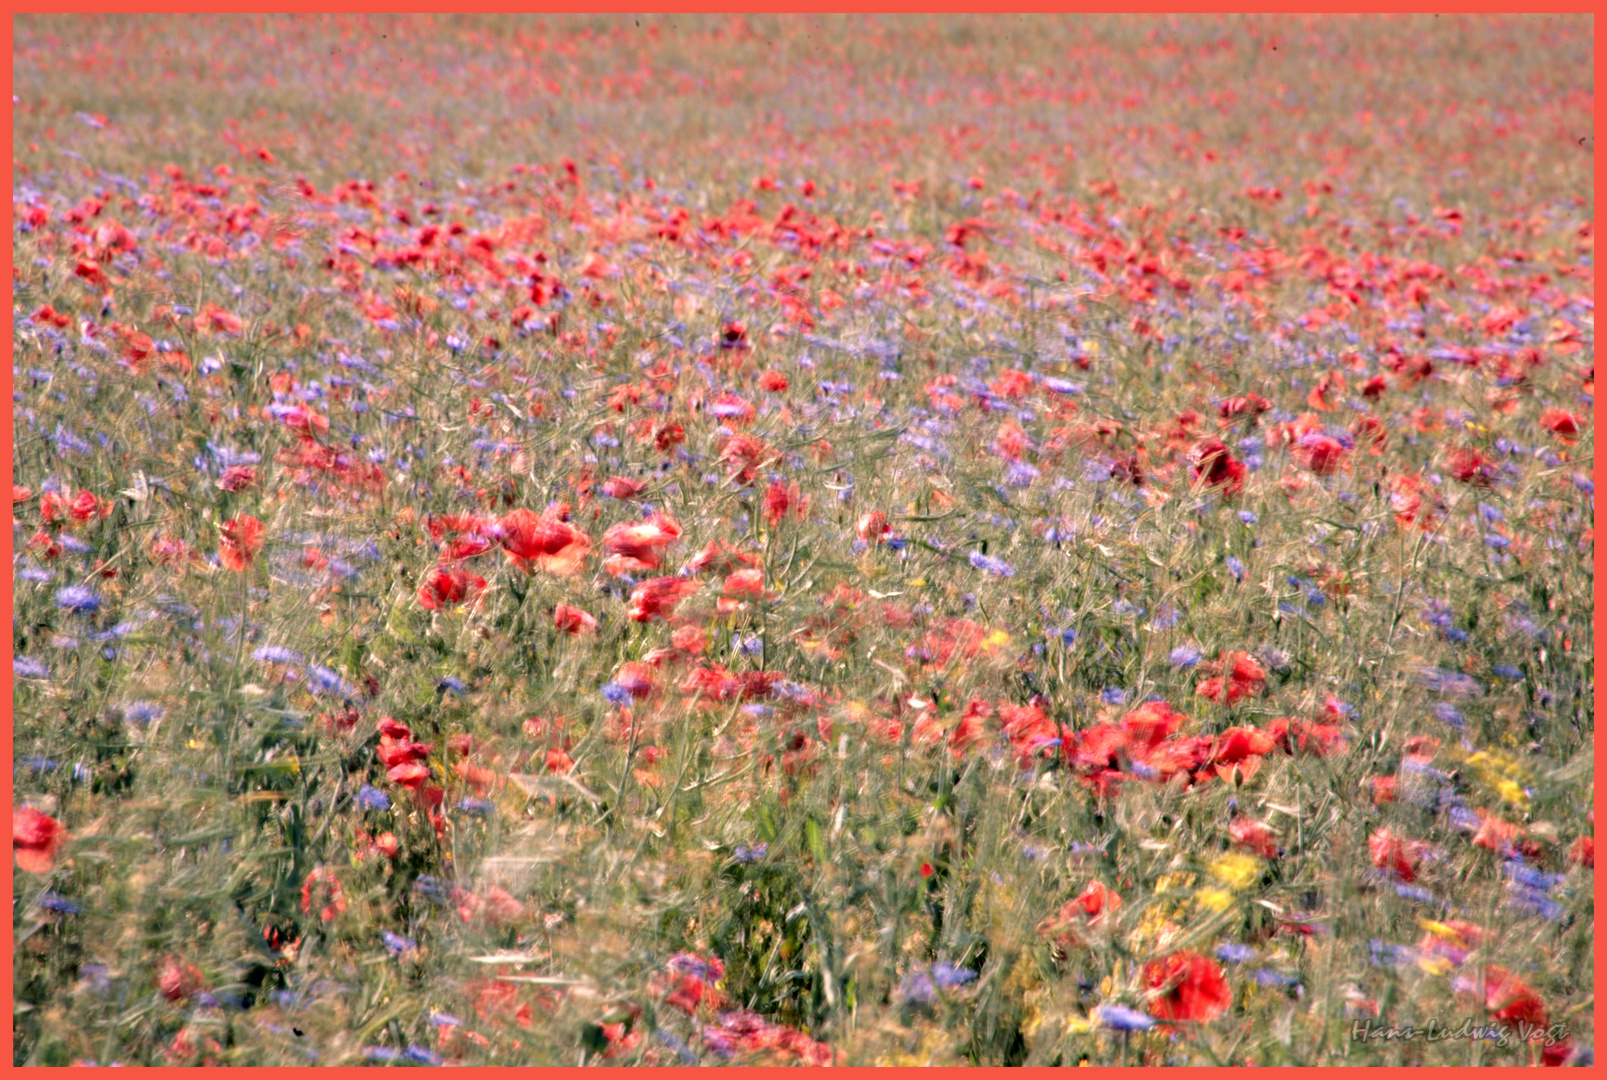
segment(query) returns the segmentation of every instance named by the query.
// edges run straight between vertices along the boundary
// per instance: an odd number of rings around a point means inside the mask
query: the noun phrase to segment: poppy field
[[[13,24],[13,1063],[45,1065],[1581,1065],[1593,1061],[1593,19],[1582,17],[18,17]]]

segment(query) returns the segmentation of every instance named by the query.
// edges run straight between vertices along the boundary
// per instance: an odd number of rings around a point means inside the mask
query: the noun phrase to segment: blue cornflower
[[[461,695],[466,692],[467,687],[461,680],[453,676],[444,676],[439,681],[436,688],[438,693],[443,693],[450,691]]]
[[[457,809],[466,813],[476,816],[487,816],[495,812],[495,804],[488,799],[473,797],[465,797],[457,803]]]
[[[978,551],[972,551],[969,556],[970,565],[974,568],[1002,577],[1012,577],[1016,571],[1008,564],[1000,559],[986,555]]]
[[[1455,728],[1459,729],[1465,726],[1465,718],[1461,712],[1448,702],[1438,702],[1433,707],[1433,711],[1437,718]]]
[[[1180,667],[1189,667],[1198,663],[1202,658],[1201,652],[1192,646],[1184,645],[1173,649],[1169,655],[1170,664]]]
[[[56,591],[54,599],[57,606],[69,611],[80,613],[92,613],[101,607],[101,599],[93,590],[83,586],[66,586]]]
[[[460,1026],[463,1022],[461,1019],[451,1014],[437,1011],[432,1011],[427,1021],[433,1026],[439,1027],[446,1026]]]
[[[13,674],[20,678],[49,679],[49,669],[44,663],[36,659],[22,655],[16,655],[13,660]]]
[[[1126,691],[1117,687],[1106,687],[1101,693],[1101,700],[1107,704],[1116,705],[1125,704],[1128,699],[1128,695]]]
[[[1234,943],[1226,943],[1216,947],[1215,954],[1219,959],[1235,964],[1248,962],[1254,959],[1257,954],[1256,950],[1246,945]]]
[[[394,954],[399,955],[416,947],[416,941],[385,930],[382,934],[382,938],[388,950]]]
[[[1010,487],[1023,488],[1030,486],[1033,481],[1039,477],[1040,471],[1029,463],[1013,460],[1006,466],[1005,481]]]
[[[900,995],[906,1002],[918,1004],[931,1004],[936,998],[936,987],[929,972],[923,969],[908,973],[901,982],[899,989]]]
[[[46,891],[36,902],[38,907],[64,914],[75,915],[81,912],[81,906],[53,891]]]
[[[1496,664],[1492,668],[1493,673],[1505,679],[1512,681],[1522,681],[1524,677],[1523,671],[1511,665],[1503,664]]]
[[[365,810],[382,811],[390,809],[392,804],[388,795],[373,786],[365,784],[359,790],[356,796],[356,801],[359,807]]]
[[[276,646],[264,646],[254,651],[251,656],[259,662],[264,663],[291,665],[303,663],[304,657],[300,653],[287,648]]]
[[[327,668],[315,664],[310,666],[306,679],[306,686],[312,693],[349,697],[356,694],[356,688],[337,673]]]
[[[1247,569],[1240,559],[1230,555],[1226,557],[1225,562],[1227,567],[1237,580],[1243,580],[1247,574]]]
[[[630,704],[633,696],[629,690],[617,683],[611,681],[603,685],[600,689],[601,695],[611,704],[622,707]]]
[[[745,844],[739,844],[734,851],[734,858],[736,862],[743,864],[749,864],[757,862],[765,856],[768,850],[768,843],[762,842],[750,847]]]
[[[966,985],[977,978],[978,972],[972,969],[956,967],[948,962],[940,961],[933,966],[932,973],[937,985],[945,989]]]
[[[1284,988],[1290,988],[1300,986],[1300,981],[1298,977],[1265,969],[1257,969],[1254,973],[1254,978],[1258,985],[1265,987]]]
[[[1417,670],[1415,675],[1420,684],[1429,689],[1448,696],[1464,697],[1481,696],[1485,689],[1476,679],[1457,671],[1436,667],[1422,667]]]
[[[1099,1021],[1104,1027],[1118,1031],[1144,1031],[1154,1026],[1157,1020],[1146,1014],[1117,1004],[1107,1004],[1099,1007],[1098,1012]]]
[[[161,705],[147,701],[138,701],[124,705],[123,714],[125,720],[132,723],[145,724],[160,718],[164,711]]]
[[[1564,906],[1551,898],[1543,891],[1526,887],[1516,882],[1509,884],[1509,893],[1515,906],[1521,911],[1553,921],[1561,919],[1565,913]]]
[[[450,895],[450,888],[438,878],[432,875],[420,875],[414,882],[412,888],[427,898],[438,903],[446,901]]]
[[[1246,509],[1237,512],[1237,516],[1240,521],[1247,526],[1257,524],[1259,519],[1255,513]]]
[[[19,570],[17,576],[23,580],[38,583],[49,582],[56,577],[55,571],[39,567],[25,567]]]

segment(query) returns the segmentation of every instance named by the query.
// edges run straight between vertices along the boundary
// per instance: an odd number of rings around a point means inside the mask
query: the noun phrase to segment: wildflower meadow
[[[54,16],[12,21],[13,1063],[35,1065],[1581,1065],[1593,1062],[1593,17]]]

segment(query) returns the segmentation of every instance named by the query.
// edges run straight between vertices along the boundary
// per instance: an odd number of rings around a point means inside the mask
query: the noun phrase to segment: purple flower
[[[355,798],[358,806],[365,810],[382,811],[390,809],[392,804],[388,795],[373,786],[364,784],[359,790]]]
[[[92,613],[101,607],[101,598],[92,590],[83,586],[67,586],[58,590],[55,595],[55,603],[63,609],[77,613]]]
[[[399,955],[416,947],[416,941],[385,930],[382,934],[382,938],[388,950],[395,955]]]
[[[1015,572],[1013,568],[1002,560],[988,556],[978,551],[972,551],[969,556],[970,565],[977,569],[1002,577],[1012,577]]]
[[[50,674],[47,666],[39,660],[23,655],[16,655],[13,660],[13,667],[14,675],[21,678],[42,679],[48,679]]]
[[[1099,1021],[1104,1027],[1118,1031],[1144,1031],[1154,1026],[1156,1022],[1154,1018],[1144,1013],[1117,1004],[1104,1004],[1097,1011]]]
[[[1179,667],[1189,667],[1195,665],[1203,658],[1199,650],[1191,646],[1184,645],[1176,648],[1169,654],[1169,663]]]

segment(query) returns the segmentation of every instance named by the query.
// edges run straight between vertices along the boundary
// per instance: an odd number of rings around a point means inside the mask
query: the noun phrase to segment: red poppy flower
[[[100,499],[88,490],[81,490],[69,508],[70,515],[74,521],[82,523],[97,517],[104,517],[110,514],[112,507],[109,501]]]
[[[13,845],[16,864],[27,873],[44,874],[51,872],[55,854],[67,834],[58,821],[32,807],[24,806],[13,810]]]
[[[500,541],[512,561],[522,569],[529,570],[533,568],[560,575],[572,575],[580,570],[591,547],[590,539],[567,521],[568,507],[564,504],[552,504],[540,515],[524,508],[516,509],[500,520]]]
[[[1487,487],[1492,486],[1496,476],[1496,468],[1493,462],[1483,457],[1478,451],[1465,448],[1459,448],[1450,452],[1447,457],[1448,471],[1458,480],[1469,485]]]
[[[637,495],[646,487],[645,483],[624,477],[614,476],[606,480],[601,486],[602,493],[610,498],[621,499],[630,499]]]
[[[1231,993],[1221,968],[1211,959],[1191,951],[1181,951],[1145,965],[1142,974],[1143,981],[1149,992],[1149,1007],[1152,1014],[1161,1020],[1204,1022],[1210,1021],[1225,1012],[1231,1002]]]
[[[1397,797],[1397,776],[1375,776],[1368,779],[1368,783],[1372,794],[1372,799],[1375,805],[1382,805],[1395,802]]]
[[[1522,830],[1519,826],[1509,823],[1492,813],[1480,812],[1481,823],[1473,839],[1473,844],[1501,854],[1509,852]]]
[[[598,623],[596,618],[580,608],[561,602],[554,608],[554,624],[559,630],[572,635],[578,635],[596,630]]]
[[[428,611],[455,605],[473,597],[486,587],[486,579],[465,570],[437,567],[418,590],[419,601]]]
[[[219,556],[222,563],[231,570],[242,572],[248,569],[262,545],[265,533],[265,525],[259,520],[249,515],[240,515],[226,521],[220,528]]]
[[[763,575],[760,569],[744,569],[733,572],[726,577],[723,584],[723,592],[726,596],[759,598],[763,596]]]
[[[1195,483],[1208,487],[1220,489],[1224,494],[1235,494],[1242,490],[1248,470],[1244,463],[1236,459],[1221,440],[1211,438],[1203,441],[1196,446],[1191,454],[1190,474]]]
[[[304,881],[301,892],[301,912],[309,915],[314,904],[314,893],[317,889],[323,902],[320,913],[321,921],[332,921],[347,910],[347,902],[342,888],[333,870],[327,867],[317,867],[308,874]]]
[[[646,622],[655,617],[668,618],[680,600],[697,591],[700,586],[698,582],[678,577],[660,577],[641,582],[631,594],[628,615],[633,621]]]
[[[1541,413],[1540,424],[1544,429],[1558,436],[1563,442],[1571,444],[1581,431],[1581,423],[1578,417],[1561,408],[1547,408]]]
[[[1513,1023],[1523,1023],[1539,1027],[1548,1025],[1543,1001],[1519,977],[1499,965],[1487,965],[1483,971],[1485,1006],[1496,1019]]]
[[[766,492],[765,499],[766,520],[772,526],[778,524],[791,509],[800,517],[806,507],[798,484],[794,482],[783,486],[780,481],[773,481]]]
[[[1163,701],[1146,703],[1122,717],[1121,726],[1135,744],[1153,748],[1173,734],[1187,717],[1173,710],[1169,704]]]
[[[406,739],[393,739],[383,735],[376,749],[376,757],[388,768],[408,762],[421,761],[427,758],[433,749],[433,744],[413,742]]]
[[[872,511],[862,515],[858,522],[856,531],[859,537],[868,544],[876,545],[882,543],[892,532],[886,514],[881,511]]]
[[[417,761],[405,761],[390,768],[387,774],[391,781],[411,790],[418,790],[421,784],[429,778],[430,771],[427,765]]]
[[[613,682],[627,691],[635,698],[644,698],[650,695],[655,686],[653,669],[647,664],[640,661],[628,661],[621,665],[615,674]]]
[[[1251,757],[1259,757],[1271,752],[1276,747],[1273,739],[1266,733],[1252,727],[1232,727],[1221,733],[1217,738],[1211,757],[1212,763],[1225,764],[1239,763]]]
[[[663,550],[683,534],[680,525],[672,518],[662,514],[654,514],[645,521],[615,524],[606,531],[603,538],[603,547],[610,553],[604,564],[606,570],[613,576],[649,571],[659,568]]]
[[[158,987],[164,998],[175,1003],[195,995],[205,986],[205,980],[199,969],[194,964],[181,964],[178,959],[170,957],[163,962],[158,974]]]
[[[1344,463],[1349,450],[1341,441],[1325,434],[1313,432],[1302,436],[1293,451],[1295,459],[1301,466],[1318,475],[1328,475],[1338,470]]]
[[[1569,858],[1574,864],[1594,870],[1594,838],[1590,836],[1579,836],[1569,849]]]
[[[1229,827],[1229,834],[1234,845],[1242,850],[1270,859],[1279,857],[1281,852],[1277,845],[1275,835],[1269,825],[1263,821],[1239,815],[1231,821]]]
[[[1421,842],[1405,840],[1387,828],[1375,831],[1368,840],[1369,851],[1374,867],[1395,875],[1403,882],[1409,883],[1415,880],[1417,868],[1422,858],[1424,846]]]

